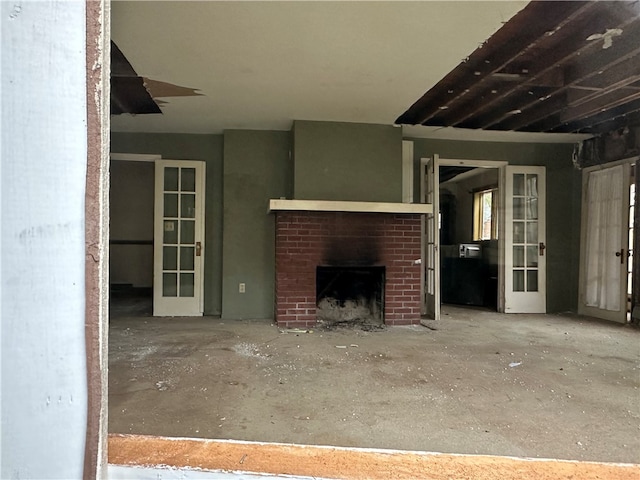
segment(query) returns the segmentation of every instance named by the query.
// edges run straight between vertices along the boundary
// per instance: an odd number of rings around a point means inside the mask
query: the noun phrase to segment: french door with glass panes
[[[423,203],[431,204],[433,209],[431,214],[426,214],[423,223],[423,290],[423,313],[428,319],[440,320],[441,307],[440,284],[440,218],[439,195],[439,156],[435,155],[427,160],[426,164],[422,164],[424,171],[422,175],[423,182],[422,191]]]
[[[631,254],[633,246],[633,204],[635,200],[635,187],[632,199],[630,186],[633,178],[632,166],[626,161],[610,165],[587,168],[583,172],[582,229],[579,314],[586,315],[623,323],[627,322],[627,297],[631,293],[628,289],[631,283],[630,267],[632,263]]]
[[[204,183],[205,163],[198,161],[157,160],[155,164],[154,262],[154,287],[153,316],[198,316],[203,314],[204,216]]]
[[[506,170],[505,195],[505,313],[546,313],[546,284],[545,171],[545,167],[521,166],[507,166]]]

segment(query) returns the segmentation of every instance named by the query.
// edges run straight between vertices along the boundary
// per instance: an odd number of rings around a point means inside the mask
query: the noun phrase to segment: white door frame
[[[626,299],[628,287],[627,282],[628,256],[625,263],[624,276],[621,272],[621,304],[622,308],[618,311],[609,311],[602,309],[587,306],[585,302],[586,275],[585,271],[586,257],[587,213],[586,209],[588,180],[591,173],[597,171],[615,167],[621,165],[629,167],[635,163],[637,165],[640,160],[640,156],[636,156],[630,158],[598,165],[583,169],[582,176],[581,221],[580,251],[579,286],[578,309],[578,314],[622,323],[626,323],[627,319],[627,301]],[[628,212],[629,200],[629,188],[631,180],[630,177],[625,177],[623,202]],[[628,233],[622,234],[622,243],[621,247],[627,252],[629,247],[628,242]],[[622,221],[626,228],[628,231],[628,223]]]
[[[157,154],[143,154],[121,153],[110,153],[110,160],[125,161],[151,162],[162,159],[161,155]]]
[[[438,157],[437,162],[438,166],[454,166],[480,168],[498,168],[498,184],[500,203],[498,212],[499,218],[498,247],[499,251],[498,286],[497,311],[504,312],[505,296],[504,280],[505,276],[504,266],[505,250],[505,195],[506,167],[509,165],[507,161],[442,158]],[[421,284],[422,300],[421,313],[426,315],[425,288],[425,267],[427,264],[426,251],[425,247],[426,243],[426,223],[423,216],[422,238],[421,242],[422,248],[422,255]],[[426,167],[431,158],[421,158],[420,168],[421,202],[424,202],[426,191]],[[439,215],[439,198],[437,211],[435,205],[433,211],[434,215]],[[440,302],[440,289],[438,284],[438,297],[436,301]],[[438,282],[441,279],[438,273]],[[439,265],[436,266],[439,272]]]
[[[181,160],[163,159],[161,155],[157,154],[145,154],[123,153],[112,152],[110,155],[110,160],[115,161],[125,161],[148,162],[154,163],[157,171],[158,165],[168,162],[176,163],[182,166],[186,166],[190,163],[202,167],[202,173],[199,184],[195,187],[203,193],[199,196],[199,205],[197,205],[196,223],[199,223],[201,232],[197,235],[199,239],[200,245],[201,255],[195,259],[198,264],[200,281],[196,293],[199,298],[197,312],[181,312],[180,310],[168,311],[162,314],[174,316],[203,315],[204,309],[204,259],[205,245],[204,241],[205,219],[204,212],[205,208],[206,184],[206,162],[199,160]],[[154,315],[156,315],[155,309],[157,295],[161,288],[162,282],[162,278],[158,276],[158,271],[157,264],[162,261],[162,252],[155,246],[162,243],[162,231],[158,231],[158,225],[156,225],[156,219],[159,213],[160,206],[156,200],[156,193],[154,193],[154,258],[153,285],[154,307]],[[158,179],[155,179],[156,187]]]

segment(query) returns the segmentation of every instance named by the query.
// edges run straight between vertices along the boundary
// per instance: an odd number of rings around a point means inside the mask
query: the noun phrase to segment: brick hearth
[[[279,327],[309,327],[316,324],[316,266],[385,266],[385,278],[384,321],[386,325],[400,325],[417,324],[420,320],[420,265],[414,263],[421,255],[420,214],[364,213],[306,211],[302,212],[279,211],[276,215],[276,308],[275,317]]]

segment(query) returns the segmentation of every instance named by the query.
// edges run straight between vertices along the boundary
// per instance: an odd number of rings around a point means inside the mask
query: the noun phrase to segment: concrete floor
[[[283,333],[268,321],[225,321],[209,318],[152,318],[144,303],[113,304],[110,327],[109,432],[327,445],[635,463],[640,463],[640,329],[570,316],[546,315],[502,315],[486,311],[444,306],[443,321],[429,327],[394,327],[369,332],[358,329],[316,330],[311,333]]]

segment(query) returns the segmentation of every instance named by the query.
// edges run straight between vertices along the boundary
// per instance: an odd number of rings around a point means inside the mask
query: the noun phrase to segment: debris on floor
[[[169,382],[165,381],[159,381],[157,382],[156,383],[156,388],[160,391],[164,391],[168,389],[170,385]]]
[[[269,356],[260,353],[257,345],[250,343],[243,342],[233,346],[232,350],[239,355],[247,357],[262,358]]]
[[[434,320],[425,319],[421,319],[420,321],[420,325],[430,330],[437,331],[438,329],[436,326],[438,322]]]
[[[348,329],[353,330],[360,330],[367,332],[384,331],[386,328],[386,324],[365,322],[357,319],[355,320],[350,320],[335,322],[330,322],[318,321],[318,329],[325,331],[346,330]]]
[[[304,334],[309,333],[309,334],[313,333],[313,330],[296,328],[291,328],[293,329],[280,329],[280,333],[285,334]]]
[[[226,321],[224,325],[208,317],[169,318],[121,317],[111,319],[109,346],[109,428],[112,433],[132,433],[159,436],[217,438],[248,441],[329,445],[630,463],[639,463],[640,439],[638,435],[640,372],[639,332],[602,322],[586,321],[577,316],[523,315],[516,320],[510,315],[447,306],[452,314],[437,323],[438,333],[423,327],[392,327],[370,333],[361,331],[362,326],[335,326],[326,331],[313,326],[314,334],[282,334],[270,321]],[[246,452],[238,449],[232,460],[235,466]],[[253,465],[251,452],[243,464]]]

